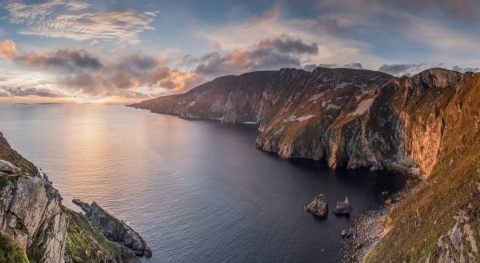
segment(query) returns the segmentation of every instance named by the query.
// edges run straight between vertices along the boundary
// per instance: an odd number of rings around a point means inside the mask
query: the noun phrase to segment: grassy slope
[[[12,240],[0,234],[0,263],[27,263],[29,262],[27,258],[27,256],[24,250]]]
[[[480,241],[480,194],[477,188],[477,182],[480,182],[480,155],[480,135],[478,125],[480,121],[480,102],[477,97],[480,92],[480,76],[478,75],[463,88],[450,102],[445,113],[446,128],[440,158],[431,175],[424,183],[418,192],[408,197],[396,208],[392,212],[384,222],[385,228],[390,231],[369,256],[366,262],[425,262],[428,257],[435,263],[439,256],[439,251],[437,244],[439,237],[446,234],[453,226],[455,222],[454,217],[460,210],[466,211],[470,219],[477,245]]]
[[[66,209],[70,219],[67,237],[67,244],[65,254],[72,259],[73,262],[107,262],[106,255],[111,255],[117,262],[129,262],[136,259],[135,255],[130,250],[108,240],[82,215],[76,212]]]

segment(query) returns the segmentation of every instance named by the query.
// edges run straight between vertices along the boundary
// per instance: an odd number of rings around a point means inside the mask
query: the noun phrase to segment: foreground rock
[[[322,194],[318,194],[313,201],[304,207],[305,211],[320,218],[323,218],[327,216],[328,212],[328,203],[326,197]]]
[[[344,201],[339,201],[336,203],[336,207],[334,208],[333,213],[336,215],[343,215],[347,216],[351,214],[352,208],[350,204],[349,199],[347,196]]]
[[[90,204],[83,202],[78,199],[74,199],[73,202],[81,208],[85,213],[85,217],[94,224],[97,229],[106,237],[110,240],[125,246],[134,252],[138,256],[144,256],[148,258],[152,257],[152,252],[143,238],[122,220],[117,219],[102,208],[98,204],[94,202]]]

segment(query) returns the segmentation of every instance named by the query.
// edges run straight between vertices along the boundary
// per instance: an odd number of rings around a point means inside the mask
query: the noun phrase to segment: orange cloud
[[[0,57],[3,57],[11,59],[15,59],[16,55],[16,48],[15,43],[11,40],[0,41]]]

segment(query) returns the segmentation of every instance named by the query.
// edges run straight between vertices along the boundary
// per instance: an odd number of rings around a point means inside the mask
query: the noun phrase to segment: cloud
[[[247,51],[257,47],[253,46],[264,41],[273,49],[288,51],[290,55],[294,55],[295,51],[310,51],[301,53],[301,64],[312,64],[321,61],[325,63],[336,63],[345,64],[351,61],[372,61],[372,64],[379,59],[370,53],[370,45],[364,42],[341,36],[340,32],[349,28],[354,21],[343,19],[336,19],[331,16],[316,18],[293,18],[287,15],[284,15],[280,9],[276,8],[269,11],[260,16],[251,17],[243,21],[212,26],[199,26],[194,28],[193,34],[201,39],[206,39],[212,46],[215,52],[219,50],[230,52],[241,50]],[[280,35],[291,40],[300,45],[295,46],[287,40],[279,38]],[[298,40],[302,41],[307,47],[298,43]]]
[[[320,32],[326,32],[334,34],[339,34],[348,32],[353,26],[352,22],[347,19],[348,18],[325,17],[321,17],[319,18],[314,20],[314,21],[311,27],[313,31]]]
[[[480,2],[476,0],[425,0],[421,1],[413,0],[405,0],[401,1],[393,0],[370,0],[368,1],[381,3],[396,8],[402,9],[411,12],[436,11],[440,12],[444,17],[453,18],[463,20],[469,20],[478,17],[480,9]]]
[[[58,92],[43,88],[35,88],[13,87],[0,87],[0,97],[25,97],[34,96],[48,98],[59,98],[64,97],[64,95]]]
[[[198,59],[198,64],[195,70],[196,73],[203,75],[217,76],[227,74],[236,74],[248,71],[259,70],[278,69],[284,67],[300,67],[304,56],[315,55],[318,51],[318,45],[315,43],[306,44],[303,40],[289,37],[290,36],[282,35],[278,37],[263,39],[257,44],[244,50],[219,51],[215,51],[207,54]]]
[[[410,75],[415,74],[428,68],[428,65],[424,63],[420,63],[422,64],[385,64],[381,66],[378,70],[379,71],[396,76]]]
[[[100,59],[90,54],[84,50],[76,50],[64,49],[45,55],[38,54],[33,52],[22,55],[17,57],[16,61],[21,64],[27,66],[36,68],[47,69],[64,70],[68,71],[91,70],[95,70],[103,66],[100,61]]]
[[[360,63],[349,63],[345,64],[309,64],[304,66],[303,69],[308,71],[312,71],[316,68],[318,67],[329,68],[343,68],[360,69],[364,69],[363,65]]]
[[[0,58],[3,57],[11,59],[14,59],[16,55],[16,47],[15,43],[11,40],[0,41]]]
[[[280,52],[285,53],[310,54],[314,54],[318,53],[318,46],[316,43],[308,44],[304,43],[301,39],[292,39],[284,35],[280,37],[273,39],[267,39],[260,42],[258,46],[261,49],[274,49]]]
[[[141,12],[133,10],[117,11],[94,11],[93,6],[87,3],[58,0],[39,4],[27,4],[20,2],[11,2],[7,3],[5,8],[9,13],[9,21],[14,24],[22,25],[24,27],[18,32],[21,34],[57,38],[66,38],[79,41],[86,40],[92,41],[94,40],[113,43],[125,43],[134,44],[140,42],[139,34],[147,30],[154,29],[151,25],[156,15],[156,12]]]
[[[452,70],[460,72],[476,72],[480,71],[480,67],[465,67],[456,66],[452,67]]]

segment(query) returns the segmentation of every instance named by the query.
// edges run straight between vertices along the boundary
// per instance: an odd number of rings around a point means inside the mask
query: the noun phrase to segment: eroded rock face
[[[327,198],[322,194],[318,194],[313,201],[304,207],[304,210],[309,213],[317,217],[322,218],[326,217],[328,214],[328,203]]]
[[[0,133],[0,159],[4,160],[3,164],[10,163],[0,173],[1,186],[0,193],[0,230],[5,235],[15,240],[27,253],[29,257],[39,259],[43,262],[50,262],[54,263],[63,262],[63,256],[65,248],[65,239],[67,232],[68,219],[62,209],[61,201],[61,197],[51,184],[31,163],[24,159],[17,153],[13,151]]]
[[[85,217],[94,224],[97,229],[106,237],[110,240],[125,246],[134,252],[138,256],[144,256],[148,258],[152,257],[152,251],[147,245],[144,239],[135,231],[123,221],[116,218],[110,214],[94,202],[90,205],[75,198],[73,202],[79,206],[85,213]]]
[[[255,72],[237,76],[227,76],[202,85],[184,94],[159,98],[132,105],[139,108],[149,109],[154,112],[177,115],[185,118],[218,120],[229,123],[256,122],[260,132],[255,145],[265,151],[274,152],[285,158],[308,158],[316,160],[326,160],[329,166],[334,168],[342,166],[349,168],[369,167],[374,170],[386,168],[395,169],[428,176],[436,162],[442,143],[444,124],[444,109],[460,87],[472,79],[473,73],[461,73],[440,69],[429,69],[410,78],[398,78],[379,72],[363,70],[318,68],[312,72],[290,69],[268,72]]]

